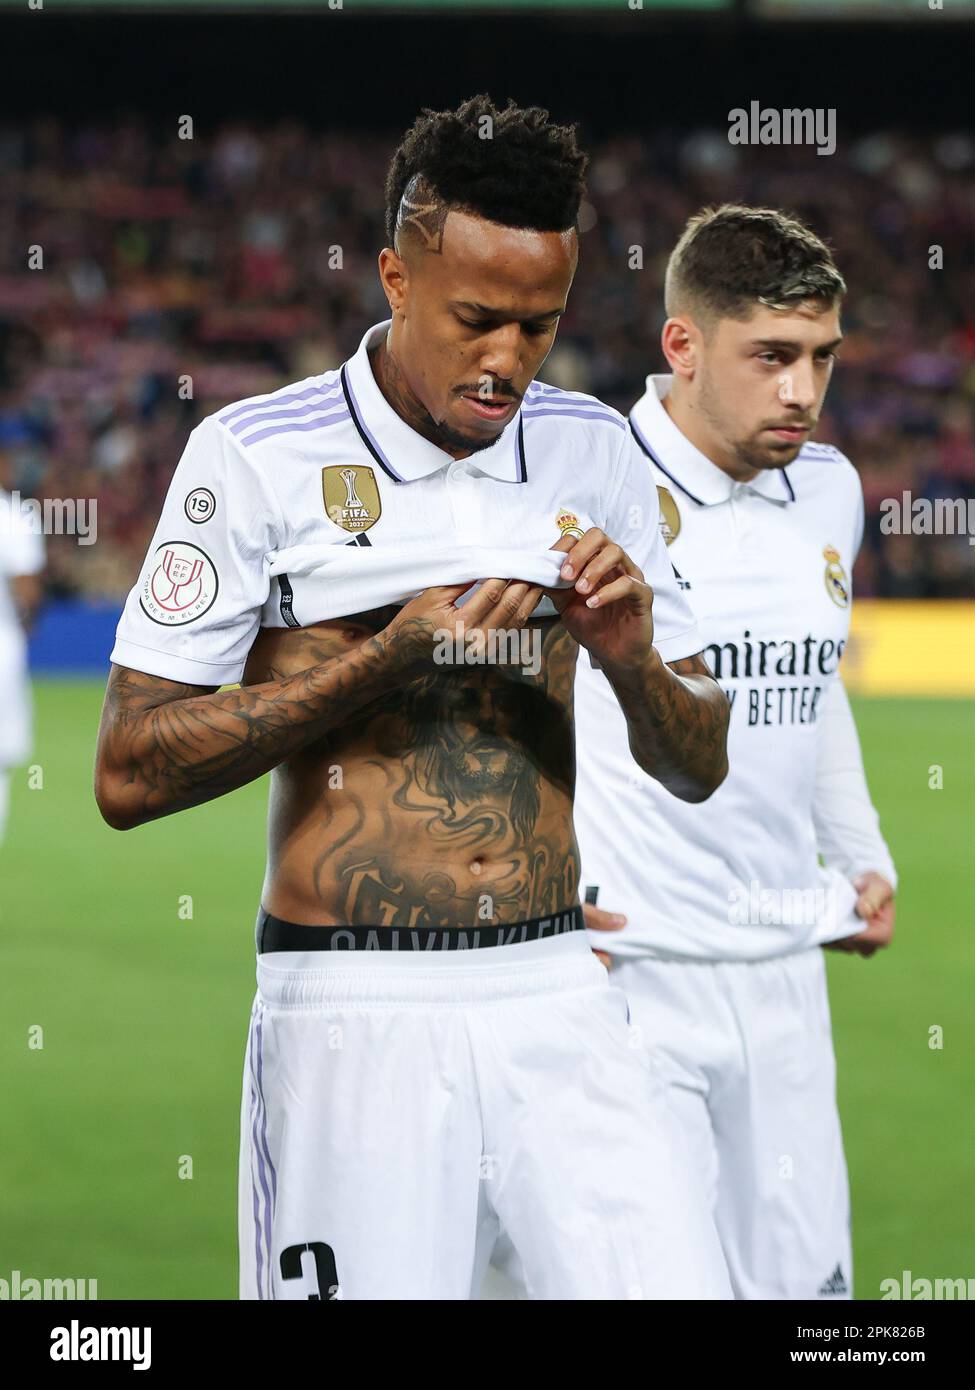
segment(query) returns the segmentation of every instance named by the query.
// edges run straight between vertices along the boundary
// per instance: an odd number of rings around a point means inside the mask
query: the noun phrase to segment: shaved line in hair
[[[449,208],[426,178],[421,173],[412,177],[404,190],[397,213],[396,224],[396,236],[405,236],[421,245],[424,250],[434,254],[442,254],[444,229]]]

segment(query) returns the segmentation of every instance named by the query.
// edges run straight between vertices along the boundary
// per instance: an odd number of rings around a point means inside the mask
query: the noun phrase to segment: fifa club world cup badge
[[[381,501],[375,476],[371,467],[358,465],[324,467],[322,471],[323,494],[326,513],[332,522],[348,532],[360,533],[369,529],[379,520],[381,513]]]
[[[849,607],[850,596],[848,579],[842,566],[840,554],[834,547],[827,545],[823,550],[823,556],[827,562],[824,577],[827,592],[835,604],[842,608]]]
[[[584,532],[580,525],[578,517],[569,509],[561,507],[556,518],[556,522],[561,536],[569,536],[580,539],[584,536]]]
[[[675,499],[667,488],[658,485],[657,490],[660,513],[659,524],[661,535],[668,548],[677,538],[681,529],[681,517]]]
[[[218,578],[213,564],[204,551],[189,542],[169,541],[158,547],[151,561],[140,599],[140,606],[152,621],[165,626],[179,626],[193,621],[209,610],[216,598],[218,590]]]

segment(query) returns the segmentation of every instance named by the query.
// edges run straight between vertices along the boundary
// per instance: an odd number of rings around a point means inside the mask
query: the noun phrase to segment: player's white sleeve
[[[827,866],[838,869],[848,880],[870,870],[880,873],[896,888],[897,874],[886,843],[880,831],[878,814],[872,803],[866,780],[857,730],[844,685],[838,674],[830,684],[821,708],[813,813],[818,847]]]
[[[142,571],[126,602],[111,657],[114,663],[169,679],[204,686],[218,686],[238,681],[260,623],[260,610],[269,593],[269,552],[283,544],[285,527],[278,502],[270,482],[213,415],[194,428],[174,474]]]
[[[856,507],[854,526],[854,541],[852,551],[854,563],[858,556],[863,540],[865,525],[865,509],[863,491],[861,481],[857,473],[856,478],[856,491],[855,495]]]
[[[16,508],[9,496],[0,494],[0,576],[8,579],[37,574],[43,569],[45,561],[44,537],[23,509]]]
[[[677,577],[661,533],[658,495],[648,462],[627,428],[612,492],[608,498],[605,531],[609,538],[619,544],[642,571],[654,594],[653,609],[654,645],[666,663],[701,652],[702,644],[695,619],[678,586]]]

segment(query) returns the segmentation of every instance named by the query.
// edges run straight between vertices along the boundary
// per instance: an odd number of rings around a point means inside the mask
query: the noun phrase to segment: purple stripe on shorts
[[[259,1093],[254,1060],[255,1043],[259,1035],[260,1025],[259,1022],[252,1041],[251,1058],[251,1068],[254,1085],[255,1108],[252,1118],[252,1138],[257,1158],[258,1176],[263,1195],[265,1216],[264,1222],[266,1245],[268,1256],[268,1282],[272,1281],[270,1267],[271,1253],[270,1230],[270,1197],[263,1155],[258,1141],[257,1122],[260,1106]]]
[[[241,439],[241,443],[247,445],[255,444],[269,437],[290,432],[300,432],[328,427],[345,421],[351,418],[348,410],[343,408],[340,412],[332,415],[319,417],[313,420],[267,427]]]
[[[272,1205],[276,1205],[276,1171],[270,1154],[267,1136],[267,1111],[263,1088],[263,1012],[258,1023],[258,1063],[257,1080],[261,1109],[261,1143],[271,1177],[272,1191]],[[267,1222],[268,1248],[271,1249],[272,1221],[273,1212],[268,1214]]]
[[[318,386],[307,388],[303,391],[282,396],[274,395],[262,401],[248,400],[218,417],[221,423],[227,424],[239,415],[255,409],[270,408],[296,401],[309,400],[324,392],[329,392],[333,389],[332,385],[323,384]]]
[[[274,410],[264,409],[245,415],[227,428],[236,436],[254,424],[291,419],[306,416],[311,412],[324,410],[337,405],[345,405],[340,392],[333,392],[328,396],[301,406],[287,406]]]
[[[546,418],[571,417],[589,420],[598,420],[612,424],[621,429],[626,429],[625,421],[603,412],[564,408],[556,406],[526,409],[522,412],[525,418]]]
[[[256,1272],[257,1298],[263,1300],[263,1262],[261,1228],[259,1208],[259,1197],[255,1178],[254,1157],[255,1134],[254,1129],[254,1118],[256,1111],[257,1098],[252,1075],[251,1086],[251,1142],[249,1159],[252,1191],[252,1206],[255,1240]]]

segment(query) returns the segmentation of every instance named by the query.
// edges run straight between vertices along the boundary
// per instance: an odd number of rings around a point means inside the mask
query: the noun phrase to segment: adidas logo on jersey
[[[824,1282],[818,1290],[818,1296],[831,1296],[844,1295],[848,1293],[847,1285],[840,1265],[838,1264],[833,1272]]]

